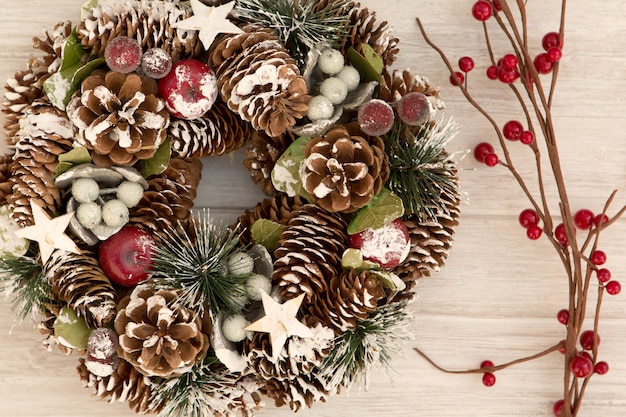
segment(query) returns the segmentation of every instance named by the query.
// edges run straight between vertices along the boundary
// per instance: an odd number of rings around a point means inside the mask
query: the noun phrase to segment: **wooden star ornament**
[[[34,223],[32,226],[27,226],[13,233],[17,236],[38,242],[43,263],[47,262],[54,249],[59,249],[78,254],[82,253],[73,240],[64,233],[75,213],[69,213],[53,218],[51,218],[41,205],[31,200],[30,205],[32,210]]]
[[[221,33],[229,33],[233,34],[244,33],[241,29],[229,21],[227,17],[234,7],[236,2],[234,1],[218,6],[206,6],[198,0],[190,0],[194,16],[173,24],[172,27],[179,29],[188,30],[199,31],[198,35],[205,49],[208,50],[213,42],[216,36]]]
[[[270,295],[261,290],[262,300],[265,316],[246,327],[245,330],[269,333],[272,347],[272,353],[271,360],[275,362],[283,348],[287,340],[291,336],[298,336],[304,338],[312,337],[313,333],[311,329],[296,319],[296,315],[304,299],[304,294],[280,304],[273,299]]]

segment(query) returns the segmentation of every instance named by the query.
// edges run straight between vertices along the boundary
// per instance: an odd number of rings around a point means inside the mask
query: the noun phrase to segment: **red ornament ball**
[[[530,131],[523,131],[520,138],[520,142],[524,144],[529,145],[534,141],[534,134]]]
[[[616,295],[620,293],[621,291],[621,284],[617,281],[613,280],[611,281],[610,281],[605,284],[605,288],[608,294],[612,295]]]
[[[361,128],[367,135],[376,136],[384,135],[386,133],[390,131],[394,123],[394,112],[390,105],[385,101],[378,99],[372,99],[361,106],[356,117]]]
[[[595,364],[594,369],[594,373],[601,375],[602,375],[606,374],[609,370],[609,366],[607,362],[603,361],[600,361]]]
[[[523,125],[519,121],[515,120],[510,120],[504,124],[502,131],[505,138],[513,141],[515,140],[519,140],[522,135],[523,130],[524,132]]]
[[[599,282],[604,283],[609,282],[611,278],[611,271],[605,268],[601,268],[596,271],[596,275]]]
[[[472,14],[475,19],[479,21],[484,21],[488,20],[491,16],[493,12],[492,5],[488,2],[483,0],[479,0],[473,5],[472,10]]]
[[[540,74],[547,74],[551,72],[553,68],[554,64],[550,59],[547,53],[539,53],[535,58],[533,62],[536,70]]]
[[[467,56],[465,56],[460,58],[458,63],[460,68],[462,72],[467,72],[471,71],[474,67],[474,61],[471,57]]]
[[[607,258],[605,251],[597,250],[591,254],[590,258],[591,262],[595,265],[602,265],[606,262]]]
[[[542,46],[546,51],[552,48],[556,47],[561,49],[563,45],[558,33],[556,32],[550,32],[546,34],[545,34],[542,40]]]
[[[487,387],[491,387],[491,386],[495,385],[496,381],[496,376],[492,373],[491,373],[488,372],[483,374],[482,381],[483,385]]]
[[[564,325],[567,325],[569,318],[569,310],[567,309],[561,309],[557,314],[557,319],[559,322],[560,323]]]
[[[498,67],[494,65],[492,65],[487,68],[486,73],[487,77],[491,80],[497,80],[498,78]]]
[[[526,229],[533,225],[537,225],[539,221],[539,216],[537,212],[533,209],[525,209],[520,213],[519,217],[519,221],[520,225]]]
[[[593,223],[594,215],[592,211],[587,209],[581,209],[575,213],[574,218],[574,223],[579,229],[584,230],[590,229]]]
[[[512,69],[516,68],[518,64],[518,60],[516,56],[513,54],[508,54],[504,55],[501,61],[501,64],[503,68],[511,70]]]
[[[142,50],[138,41],[132,38],[125,36],[118,36],[111,40],[107,45],[105,49],[104,56],[106,63],[112,71],[114,71],[126,74],[134,71],[140,66],[142,55]]]
[[[549,59],[554,63],[559,61],[562,57],[562,51],[560,48],[556,47],[551,47],[553,48],[548,49],[546,53],[547,53]]]
[[[494,149],[492,145],[486,142],[482,142],[478,144],[477,144],[475,148],[474,149],[474,156],[477,161],[484,163],[487,155],[492,154],[494,153]]]
[[[595,340],[595,346],[599,346],[600,342],[600,338],[599,334],[597,334],[592,330],[586,330],[581,333],[579,337],[579,341],[583,349],[588,350],[592,350],[594,346],[594,338]]]
[[[574,376],[578,378],[584,378],[590,375],[593,371],[593,365],[592,361],[588,357],[581,355],[577,355],[571,360],[570,365],[570,369]]]
[[[490,167],[492,167],[498,164],[499,160],[498,156],[494,153],[490,153],[492,154],[488,154],[485,158],[485,164]]]
[[[527,237],[532,240],[536,240],[540,238],[543,232],[541,228],[539,226],[535,225],[530,225],[527,230]]]

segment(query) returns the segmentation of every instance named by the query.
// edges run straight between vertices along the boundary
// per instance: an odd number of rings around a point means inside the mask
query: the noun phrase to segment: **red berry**
[[[565,229],[564,225],[562,223],[558,225],[557,225],[555,229],[554,235],[557,240],[561,245],[565,246],[568,244],[568,240]]]
[[[410,92],[402,97],[397,104],[397,112],[400,119],[406,124],[412,126],[422,125],[430,119],[431,107],[427,97],[423,94],[418,92]]]
[[[498,67],[494,65],[487,67],[486,73],[487,77],[492,80],[497,80],[498,78]]]
[[[462,72],[467,72],[471,71],[474,67],[474,61],[471,57],[467,56],[465,56],[460,58],[458,63],[460,68]]]
[[[114,71],[126,74],[134,71],[140,66],[142,55],[142,50],[138,41],[132,38],[124,36],[118,36],[111,40],[106,46],[104,55],[106,63],[112,71]]]
[[[494,149],[492,145],[486,142],[482,142],[477,145],[476,146],[474,150],[474,156],[477,161],[482,162],[484,163],[487,155],[492,154],[494,153]]]
[[[560,341],[561,347],[560,346],[559,351],[561,354],[565,354],[566,352],[566,346],[565,348],[566,341],[567,340],[563,339]]]
[[[597,227],[601,224],[607,223],[609,220],[608,216],[603,214],[599,214],[595,216],[593,220],[594,225]]]
[[[485,360],[481,362],[480,366],[481,370],[483,368],[493,367],[494,365],[494,363],[490,360]]]
[[[483,374],[482,381],[483,385],[487,386],[485,387],[490,387],[494,385],[496,382],[496,376],[492,373],[486,372],[488,373]]]
[[[606,262],[607,258],[605,251],[597,250],[591,254],[590,258],[591,262],[595,265],[602,265]]]
[[[577,227],[582,230],[586,230],[590,228],[593,222],[594,216],[593,212],[587,209],[581,209],[575,213],[574,218],[574,222]]]
[[[487,166],[492,167],[498,164],[499,160],[498,156],[494,153],[492,153],[485,156],[485,161],[484,161]]]
[[[391,130],[394,122],[394,115],[393,110],[387,102],[379,99],[372,99],[364,104],[360,107],[357,115],[357,119],[361,129],[368,135],[375,136],[383,135]]]
[[[539,221],[539,216],[535,210],[533,209],[525,209],[520,213],[519,217],[519,221],[522,226],[522,227],[527,228],[532,225],[537,225]]]
[[[611,295],[616,295],[620,293],[621,291],[621,284],[617,281],[613,280],[606,283],[605,286],[606,291]]]
[[[475,19],[480,21],[484,21],[488,20],[491,16],[493,11],[490,3],[483,0],[479,0],[473,5],[472,10],[472,14]]]
[[[519,77],[519,72],[515,69],[507,69],[502,67],[498,69],[498,78],[501,82],[506,84],[510,84],[517,80]]]
[[[579,340],[582,348],[586,350],[592,350],[594,343],[594,337],[595,339],[595,345],[599,347],[600,341],[600,336],[592,330],[586,330],[580,334]]]
[[[562,51],[560,48],[556,47],[551,47],[553,48],[548,49],[546,53],[547,53],[549,59],[554,63],[554,62],[558,62],[562,57]]]
[[[540,238],[542,234],[542,230],[539,226],[535,225],[530,225],[527,230],[527,237],[532,240],[536,240]]]
[[[515,120],[510,121],[506,122],[502,129],[504,137],[510,140],[518,140],[521,138],[523,130],[523,125],[519,121]]]
[[[584,378],[588,376],[592,373],[593,369],[593,365],[592,360],[585,356],[577,355],[571,360],[570,365],[570,370],[576,377],[580,378]]]
[[[592,354],[586,351],[582,351],[578,353],[580,354],[579,355],[584,357],[587,358],[593,362]]]
[[[550,32],[545,35],[544,36],[542,40],[542,46],[546,51],[553,47],[562,48],[562,42],[559,37],[559,34],[556,32]]]
[[[502,67],[509,70],[514,69],[517,67],[518,61],[517,57],[515,55],[511,54],[506,54],[502,59],[501,63]]]
[[[461,86],[464,82],[465,78],[463,74],[463,73],[457,71],[450,75],[450,83],[454,86]]]
[[[567,325],[569,318],[569,310],[565,309],[561,309],[557,314],[557,319],[559,322],[560,323],[564,325]]]
[[[557,401],[556,401],[553,406],[553,413],[555,417],[560,417],[562,413],[564,406],[564,400],[562,399]],[[570,406],[570,410],[573,410],[573,407]]]
[[[551,72],[553,68],[554,63],[550,59],[547,53],[539,53],[535,58],[533,62],[536,69],[538,73],[543,74],[547,74]]]
[[[596,274],[597,278],[599,282],[604,283],[609,282],[611,278],[611,274],[610,270],[606,269],[607,268],[597,269]]]
[[[609,367],[608,363],[604,361],[600,361],[595,364],[594,369],[594,373],[601,375],[605,374],[609,371]]]
[[[493,0],[493,4],[494,8],[498,11],[502,11],[502,7],[499,1],[497,0]]]
[[[530,131],[523,131],[520,138],[520,142],[527,145],[531,144],[534,140],[534,134]]]

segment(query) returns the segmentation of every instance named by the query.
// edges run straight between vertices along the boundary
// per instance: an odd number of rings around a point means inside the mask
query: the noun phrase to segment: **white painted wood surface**
[[[517,223],[517,213],[529,206],[505,169],[483,167],[470,156],[459,163],[461,182],[471,204],[465,204],[449,262],[441,272],[418,284],[419,300],[414,304],[416,342],[407,346],[406,357],[397,357],[391,382],[385,374],[376,375],[368,392],[351,391],[299,414],[303,416],[457,416],[550,416],[553,402],[562,396],[562,358],[558,353],[499,373],[497,384],[491,388],[482,387],[479,375],[447,375],[435,370],[410,349],[417,345],[446,367],[460,369],[475,367],[486,357],[498,363],[537,352],[564,338],[564,329],[555,319],[556,312],[567,305],[566,280],[560,263],[545,239],[532,243]],[[621,187],[615,206],[626,204],[626,74],[626,32],[622,31],[626,20],[626,0],[587,2],[569,1],[565,51],[554,109],[561,155],[573,207],[599,211],[612,190]],[[376,11],[379,17],[391,21],[402,43],[397,68],[409,67],[441,86],[450,113],[464,128],[448,149],[455,152],[470,149],[477,141],[496,141],[488,125],[447,82],[448,76],[437,55],[421,39],[414,18],[420,15],[431,37],[455,60],[464,55],[474,56],[478,67],[470,76],[470,87],[500,123],[520,116],[507,88],[483,77],[486,61],[481,27],[469,14],[473,0],[361,0]],[[82,388],[75,370],[77,357],[43,351],[38,334],[28,322],[10,330],[13,317],[8,300],[2,299],[0,306],[0,416],[34,416],[92,417],[133,415],[124,404],[108,404],[90,397],[90,391]],[[626,408],[626,292],[616,297],[605,297],[600,328],[602,358],[610,363],[610,373],[592,379],[581,415],[588,417],[622,417]],[[7,3],[0,14],[0,80],[9,77],[15,70],[22,69],[31,54],[30,39],[61,19],[77,19],[81,0],[27,0]],[[213,207],[215,215],[231,219],[262,197],[235,156],[205,161],[204,179],[198,205]],[[607,267],[626,285],[626,218],[604,233],[600,244],[609,256]],[[558,2],[533,0],[528,2],[530,37],[539,53],[542,34],[558,28]],[[513,153],[521,173],[531,179],[534,171],[528,148],[516,146]],[[289,410],[266,408],[259,416],[289,416]],[[494,46],[499,54],[508,52],[498,40]]]

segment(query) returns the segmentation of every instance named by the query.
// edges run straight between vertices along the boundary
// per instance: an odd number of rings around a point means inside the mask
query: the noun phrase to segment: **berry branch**
[[[494,373],[514,365],[539,358],[558,350],[564,354],[564,382],[563,399],[555,402],[553,412],[556,417],[578,416],[584,394],[593,375],[607,373],[609,364],[598,360],[600,314],[604,292],[614,296],[621,291],[621,283],[612,279],[610,270],[601,267],[607,260],[606,253],[599,249],[601,232],[618,220],[626,210],[625,205],[610,218],[607,214],[617,194],[616,190],[608,197],[600,214],[596,216],[589,209],[572,210],[562,169],[552,111],[565,32],[566,0],[561,2],[558,32],[547,33],[542,40],[543,52],[533,56],[531,50],[525,0],[477,0],[472,8],[472,16],[482,24],[490,64],[486,72],[487,78],[499,81],[510,88],[527,126],[516,120],[510,120],[501,126],[477,100],[468,86],[468,73],[475,67],[472,57],[462,57],[459,61],[460,72],[456,70],[448,56],[427,36],[425,28],[418,17],[417,24],[426,43],[438,53],[449,71],[451,84],[458,87],[465,98],[492,126],[502,153],[500,158],[491,144],[486,142],[478,144],[474,150],[474,158],[490,167],[501,166],[509,171],[532,206],[520,213],[519,220],[531,241],[545,236],[551,243],[564,267],[569,291],[568,308],[558,312],[557,318],[567,329],[567,338],[539,353],[496,366],[490,361],[484,361],[480,368],[463,371],[449,371],[437,364],[419,349],[414,350],[439,370],[449,373],[483,373],[483,383],[489,387],[495,383]],[[518,141],[533,150],[539,191],[533,192],[525,179],[516,168],[513,158],[515,154],[511,144]],[[494,49],[488,20],[493,17],[511,49],[500,58]],[[595,274],[598,290],[595,305],[592,329],[583,331],[590,289],[592,289]],[[555,202],[549,197],[545,185],[550,172],[556,187],[558,198]],[[544,173],[542,155],[547,157],[551,169]],[[561,220],[559,224],[553,211],[556,206]],[[576,230],[587,233],[577,239]],[[549,83],[542,82],[543,76],[550,76]]]

